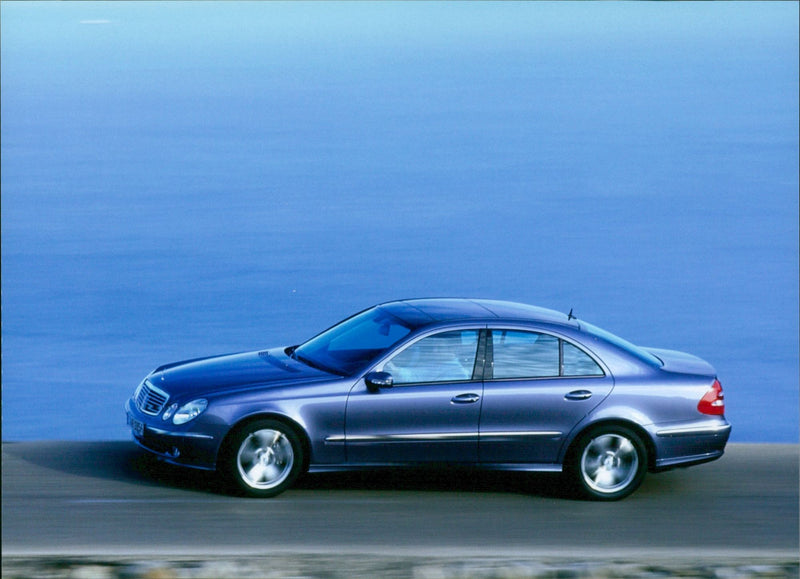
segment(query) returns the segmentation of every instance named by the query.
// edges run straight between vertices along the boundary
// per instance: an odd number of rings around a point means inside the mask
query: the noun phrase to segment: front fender
[[[345,462],[344,447],[344,422],[347,391],[340,381],[333,384],[318,384],[305,386],[301,391],[289,389],[270,390],[266,393],[247,392],[232,396],[222,396],[214,399],[210,407],[218,420],[225,425],[225,437],[239,425],[247,421],[259,418],[270,417],[286,421],[294,426],[300,435],[307,440],[310,464],[341,463]],[[342,442],[333,443],[329,440],[337,440]]]

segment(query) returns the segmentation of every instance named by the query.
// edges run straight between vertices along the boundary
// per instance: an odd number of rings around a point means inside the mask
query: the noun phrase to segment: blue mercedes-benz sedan
[[[487,469],[562,472],[568,483],[584,498],[615,501],[637,490],[647,471],[655,472],[714,460],[722,456],[731,428],[724,416],[724,394],[713,367],[698,357],[675,351],[639,347],[570,315],[521,304],[485,299],[407,299],[378,305],[350,317],[301,345],[198,359],[160,366],[144,379],[125,406],[135,442],[170,463],[217,471],[235,492],[270,498],[287,489],[301,473],[394,466],[464,465]]]

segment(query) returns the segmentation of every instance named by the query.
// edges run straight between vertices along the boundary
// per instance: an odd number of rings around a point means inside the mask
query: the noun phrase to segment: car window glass
[[[298,359],[317,367],[345,375],[349,375],[370,362],[411,333],[412,328],[406,323],[378,307],[365,311],[347,319],[298,347],[294,354]]]
[[[610,343],[615,346],[636,357],[640,360],[654,367],[661,367],[663,364],[659,358],[637,346],[607,331],[582,321],[581,324],[581,329],[593,337],[597,337]]]
[[[407,335],[411,331],[408,327],[387,316],[385,319],[375,318],[352,324],[340,331],[330,342],[328,346],[328,351],[333,352],[357,349],[373,349],[386,348],[396,343]]]
[[[568,342],[563,341],[562,350],[563,359],[562,366],[562,372],[564,376],[602,376],[604,373],[597,363],[585,352]]]
[[[511,331],[499,331],[495,330],[492,334],[493,338],[493,377],[497,379],[512,378],[525,378],[559,376],[559,342],[558,338],[545,334],[531,332]]]
[[[394,384],[403,384],[427,382],[442,382],[471,380],[475,362],[478,340],[478,330],[460,331],[446,332],[427,337],[417,342],[401,352],[384,365],[384,370],[392,375]]]

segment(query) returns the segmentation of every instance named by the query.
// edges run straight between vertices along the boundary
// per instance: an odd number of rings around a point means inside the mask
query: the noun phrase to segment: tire
[[[571,485],[581,497],[601,501],[612,501],[621,499],[631,494],[641,485],[647,470],[648,459],[646,449],[640,437],[632,430],[622,426],[600,426],[585,433],[577,440],[568,458],[567,472]]]
[[[265,419],[248,423],[236,430],[226,446],[221,464],[221,474],[235,492],[254,497],[266,498],[276,496],[290,487],[299,475],[304,465],[303,447],[299,438],[294,430],[281,421]]]

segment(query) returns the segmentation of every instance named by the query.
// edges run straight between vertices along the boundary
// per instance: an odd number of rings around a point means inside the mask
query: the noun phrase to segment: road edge
[[[619,557],[599,558],[547,556],[535,557],[469,557],[362,555],[326,555],[303,553],[287,553],[281,555],[234,557],[192,557],[72,556],[4,556],[2,562],[2,577],[10,579],[36,577],[67,577],[77,579],[171,579],[186,578],[199,579],[227,577],[245,578],[370,579],[377,577],[400,579],[529,579],[574,578],[622,579],[647,577],[770,578],[797,579],[799,563],[796,556],[771,554],[697,559],[676,553],[649,558]]]

